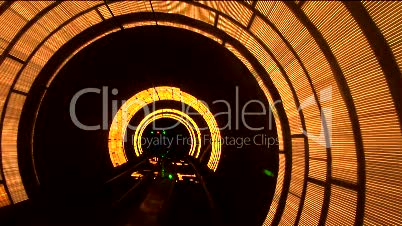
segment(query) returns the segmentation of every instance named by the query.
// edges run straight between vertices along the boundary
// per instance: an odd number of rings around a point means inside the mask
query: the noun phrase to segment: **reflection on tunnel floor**
[[[15,216],[7,222],[3,220],[2,225],[24,226],[29,225],[51,226],[90,225],[121,226],[146,226],[191,225],[217,225],[207,195],[195,166],[186,159],[172,159],[168,158],[160,159],[152,158],[135,165],[110,180],[100,189],[90,189],[72,193],[62,198],[51,197],[44,201],[34,202],[23,211],[16,212]]]
[[[185,159],[174,159],[153,157],[148,160],[150,164],[146,164],[141,168],[131,173],[131,177],[137,181],[133,189],[120,200],[117,208],[127,209],[120,217],[120,221],[118,225],[130,225],[134,226],[147,225],[209,225],[213,224],[212,211],[208,202],[207,194],[200,182],[200,178],[197,177],[196,168]],[[136,192],[136,187],[141,183],[145,187],[146,193],[142,194]],[[142,195],[142,199],[138,200],[138,195]]]
[[[226,164],[223,173],[215,174],[208,174],[208,169],[203,169],[191,158],[174,155],[173,151],[169,155],[145,156],[144,160],[135,162],[122,166],[116,174],[106,176],[109,180],[83,187],[80,183],[68,188],[68,192],[62,193],[51,193],[43,191],[46,196],[33,203],[32,207],[26,209],[26,213],[16,212],[13,222],[3,225],[52,225],[91,225],[124,226],[159,225],[157,226],[174,225],[229,225],[233,226],[260,225],[261,221],[258,216],[264,217],[267,206],[263,206],[268,195],[266,189],[273,184],[273,173],[264,165],[254,164],[255,169],[236,164]],[[225,161],[236,163],[248,160],[240,155],[235,158],[229,158]]]
[[[235,164],[231,167],[226,167],[224,173],[209,175],[207,169],[203,169],[188,157],[172,156],[163,157],[148,156],[141,161],[131,163],[125,166],[101,184],[84,187],[81,184],[68,188],[68,193],[56,193],[52,194],[44,191],[46,196],[33,203],[30,208],[26,208],[25,212],[18,211],[8,225],[52,225],[103,225],[107,226],[176,225],[229,225],[233,226],[256,225],[261,225],[258,216],[264,216],[266,209],[260,208],[266,202],[264,196],[267,187],[272,185],[272,172],[261,166],[255,166],[259,174],[252,170],[246,171],[244,167]],[[232,158],[227,160],[231,162],[241,162]]]

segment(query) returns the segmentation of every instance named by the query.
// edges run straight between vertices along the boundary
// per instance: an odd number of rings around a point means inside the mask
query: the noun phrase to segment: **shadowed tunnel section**
[[[402,4],[398,2],[342,2],[200,1],[144,1],[32,2],[9,1],[0,3],[0,110],[1,146],[0,215],[10,216],[25,212],[27,216],[36,217],[31,207],[43,202],[43,208],[64,206],[71,209],[79,203],[83,209],[93,210],[92,215],[107,213],[124,218],[124,210],[131,212],[124,202],[109,210],[107,203],[120,199],[112,195],[121,194],[133,203],[143,202],[123,193],[129,188],[144,192],[143,197],[154,197],[155,191],[170,191],[159,197],[174,197],[180,189],[203,192],[206,197],[196,196],[194,200],[214,200],[217,208],[200,203],[200,209],[217,210],[207,214],[213,222],[244,225],[394,225],[402,223],[400,208],[402,204],[401,183],[402,116],[401,71],[402,65],[401,30],[398,22],[402,15]],[[228,110],[224,105],[212,104],[213,100],[224,99],[236,104],[236,85],[239,91],[241,105],[252,99],[262,100],[265,106],[270,106],[275,124],[268,130],[268,117],[257,116],[249,122],[265,126],[264,135],[278,137],[279,144],[267,149],[247,147],[238,149],[222,146],[222,156],[215,174],[204,168],[209,154],[198,160],[181,159],[191,167],[183,170],[196,174],[200,182],[195,188],[174,187],[167,181],[154,180],[141,171],[152,168],[127,150],[129,163],[116,168],[111,165],[107,147],[107,130],[89,132],[81,130],[72,124],[68,110],[72,96],[83,88],[98,88],[100,93],[85,94],[77,104],[77,114],[83,122],[94,125],[102,121],[102,92],[105,85],[111,98],[126,100],[139,91],[160,85],[177,87],[207,102],[213,114]],[[245,127],[238,130],[222,130],[222,136],[242,137],[256,135]],[[145,175],[140,185],[134,185],[135,179],[123,173],[135,169]],[[113,181],[120,186],[109,186],[102,183],[117,175],[124,175]],[[262,170],[269,167],[276,177],[270,178]],[[113,113],[110,107],[108,114],[107,129],[111,122]],[[172,107],[174,103],[164,102],[158,108]],[[217,117],[218,125],[224,124],[224,115]],[[250,105],[250,110],[260,111],[260,106]],[[109,198],[96,199],[103,194],[111,194]],[[145,115],[139,115],[132,120],[141,120]],[[113,88],[118,89],[118,95],[111,94]],[[205,153],[211,152],[206,145]]]

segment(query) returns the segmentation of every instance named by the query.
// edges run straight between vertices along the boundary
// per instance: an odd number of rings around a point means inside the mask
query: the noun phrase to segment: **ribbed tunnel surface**
[[[227,91],[235,91],[224,86],[231,82],[232,86],[247,84],[256,86],[243,92],[240,87],[240,97],[247,101],[255,96],[269,102],[276,127],[265,132],[270,135],[277,133],[279,149],[264,152],[278,160],[277,181],[273,181],[272,204],[267,191],[266,204],[256,205],[249,212],[264,216],[262,220],[248,215],[250,220],[264,225],[401,225],[401,82],[402,53],[400,20],[402,13],[402,4],[398,2],[304,2],[305,1],[267,2],[267,1],[110,1],[66,2],[0,2],[0,105],[1,121],[1,185],[0,185],[0,211],[4,216],[18,212],[24,203],[34,203],[42,197],[38,195],[44,188],[57,195],[57,190],[42,184],[43,174],[57,174],[57,170],[35,161],[47,149],[36,146],[41,144],[34,140],[41,136],[43,142],[50,147],[56,135],[45,123],[55,126],[51,120],[41,119],[41,109],[51,108],[50,103],[69,103],[72,96],[63,96],[64,91],[74,93],[74,87],[88,87],[81,75],[63,86],[62,81],[74,78],[77,74],[63,74],[86,51],[95,45],[118,35],[142,29],[173,30],[173,27],[208,38],[209,46],[225,48],[238,58],[232,69],[244,75],[230,78],[227,71],[213,77],[224,82],[213,83],[198,82],[204,79],[194,73],[201,69],[194,68],[186,79],[174,79],[171,75],[155,80],[155,83],[141,84],[141,79],[135,78],[136,87],[122,99],[127,99],[139,91],[156,86],[176,86],[202,100],[211,91],[225,95]],[[76,141],[86,150],[81,160],[70,151],[70,158],[83,166],[90,157],[91,164],[109,164],[109,168],[98,167],[105,171],[105,174],[92,166],[70,169],[78,175],[100,172],[96,175],[105,175],[108,168],[116,174],[131,168],[130,164],[113,169],[107,150],[107,133],[96,137],[93,146],[85,147],[84,135],[72,141],[70,139],[64,148]],[[245,170],[254,165],[242,158],[247,154],[231,157],[232,152],[222,146],[222,156],[215,175],[207,169],[202,174],[218,177],[228,173],[221,173],[227,164],[242,166]],[[111,76],[97,85],[94,77],[90,86],[102,89],[105,86],[117,85],[119,77]],[[240,191],[247,183],[231,183],[219,179],[215,188],[236,188]],[[146,61],[151,71],[163,70],[161,66],[171,66]],[[60,116],[67,114],[67,118],[53,119],[66,122],[72,120],[68,117],[68,109],[57,108]],[[54,154],[60,162],[52,162],[55,168],[64,169],[62,161],[69,159]],[[95,57],[106,61],[112,57],[99,51]],[[149,51],[151,60],[157,58],[157,52]],[[96,123],[96,117],[89,117],[89,123]],[[247,134],[248,130],[240,131],[235,136]],[[179,61],[174,65],[179,68],[185,64]],[[83,107],[97,106],[91,102]],[[79,181],[73,182],[74,187],[79,187]],[[82,183],[90,183],[78,176]],[[210,156],[205,156],[203,167]],[[212,95],[210,100],[220,99]]]

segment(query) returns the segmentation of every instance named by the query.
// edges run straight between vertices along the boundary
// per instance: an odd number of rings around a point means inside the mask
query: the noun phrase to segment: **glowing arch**
[[[0,3],[0,28],[1,32],[0,55],[0,111],[3,115],[0,123],[2,128],[1,149],[2,166],[0,190],[0,207],[28,200],[18,167],[17,140],[23,139],[18,128],[21,113],[28,93],[36,95],[30,88],[45,65],[59,49],[86,29],[119,17],[120,27],[125,28],[153,24],[180,27],[206,36],[221,43],[225,38],[225,46],[244,62],[251,59],[243,53],[252,54],[264,68],[260,70],[245,63],[253,74],[262,76],[257,79],[262,89],[268,73],[273,84],[278,90],[283,105],[278,106],[278,131],[282,132],[280,139],[279,170],[277,186],[272,204],[264,225],[331,224],[351,225],[355,224],[380,225],[392,225],[402,222],[398,209],[402,203],[400,168],[402,140],[401,127],[401,107],[398,101],[399,80],[393,83],[390,74],[399,79],[402,69],[401,38],[402,32],[393,22],[399,20],[402,14],[402,8],[399,2],[388,2],[366,1],[361,2],[267,1],[116,1],[88,1],[84,2],[62,1],[53,2],[49,1],[8,1]],[[315,101],[324,108],[334,106],[331,149],[326,150],[302,137],[299,129],[303,123],[308,132],[321,131],[320,110],[313,106],[298,111],[298,101],[315,95]],[[204,29],[196,23],[186,23],[181,20],[170,20],[167,14],[211,25],[221,32]],[[317,97],[317,93],[327,86],[332,86],[332,102]],[[133,23],[122,20],[122,16],[141,13],[141,20]],[[248,52],[242,51],[226,38],[235,37]],[[374,116],[369,112],[373,104],[383,103]],[[77,48],[63,63],[87,45],[95,39]],[[102,34],[98,38],[119,30],[118,26]],[[278,94],[269,97],[271,103],[278,99]],[[148,21],[143,20],[145,13],[149,13]]]
[[[134,142],[136,142],[134,146],[137,155],[138,152],[138,156],[142,154],[142,147],[139,141],[141,140],[143,132],[148,125],[154,121],[163,118],[167,118],[174,119],[178,121],[185,126],[189,133],[191,137],[191,147],[188,155],[192,155],[197,145],[197,148],[200,148],[199,143],[195,145],[195,140],[196,142],[194,131],[188,123],[188,122],[179,116],[174,114],[162,114],[164,115],[159,115],[155,116],[143,123],[142,128],[136,131]],[[139,131],[138,133],[136,132]]]
[[[136,131],[134,135],[134,149],[137,156],[142,155],[142,149],[141,140],[143,132],[148,125],[154,121],[158,119],[165,118],[169,118],[174,119],[178,121],[186,127],[191,137],[191,146],[189,154],[190,156],[194,156],[194,152],[197,151],[195,158],[198,158],[201,148],[201,134],[198,126],[193,119],[186,114],[180,111],[173,109],[161,109],[153,112],[146,116],[138,125]]]
[[[204,104],[193,96],[180,90],[179,88],[164,86],[160,87],[157,87],[144,90],[136,94],[127,101],[123,105],[118,111],[115,116],[110,127],[109,138],[109,152],[111,160],[114,166],[122,165],[127,162],[127,158],[124,149],[125,132],[131,119],[140,109],[153,102],[163,100],[168,100],[181,102],[195,109],[203,118],[207,124],[211,135],[211,139],[212,149],[210,158],[208,162],[208,166],[211,170],[216,171],[219,162],[221,151],[221,137],[218,125],[214,117],[205,104]]]

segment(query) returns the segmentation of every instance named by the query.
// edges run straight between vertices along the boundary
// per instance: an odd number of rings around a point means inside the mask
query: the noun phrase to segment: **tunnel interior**
[[[113,119],[113,106],[119,107],[133,95],[146,87],[165,86],[172,86],[189,91],[207,104],[212,113],[229,112],[216,117],[223,138],[222,155],[217,172],[213,172],[205,166],[211,151],[208,148],[208,130],[202,130],[203,151],[200,159],[189,159],[185,154],[189,146],[178,144],[177,148],[183,148],[180,155],[166,154],[176,161],[184,160],[192,162],[202,176],[209,196],[213,203],[215,212],[211,215],[211,209],[203,187],[200,183],[187,185],[178,184],[174,189],[169,205],[175,206],[176,217],[171,218],[162,224],[169,225],[175,224],[185,225],[194,218],[200,219],[199,225],[205,225],[207,221],[214,222],[217,217],[222,224],[235,225],[259,225],[263,222],[274,192],[278,167],[278,144],[268,145],[267,138],[273,139],[277,137],[275,124],[269,125],[264,114],[245,116],[246,124],[236,122],[235,108],[242,108],[251,100],[260,100],[264,105],[254,102],[248,103],[244,111],[253,112],[271,111],[269,105],[255,80],[244,65],[231,53],[217,43],[197,34],[177,28],[146,26],[115,33],[100,39],[79,52],[62,68],[43,98],[35,124],[34,139],[34,165],[41,188],[28,190],[37,202],[33,202],[32,206],[39,205],[46,209],[43,219],[52,215],[57,219],[82,220],[93,221],[124,222],[124,216],[131,223],[136,223],[140,218],[130,218],[121,213],[130,209],[134,214],[139,201],[144,200],[148,193],[145,185],[132,191],[133,204],[125,200],[124,210],[118,208],[114,209],[113,203],[122,197],[104,187],[116,187],[113,191],[131,190],[134,182],[132,178],[126,178],[127,182],[121,179],[114,185],[104,185],[105,182],[126,170],[137,171],[127,166],[113,167],[110,163],[108,148],[108,138],[109,128]],[[163,131],[167,132],[166,138],[177,139],[179,134],[189,136],[184,126],[176,126],[172,129],[152,130],[152,122],[144,131],[144,139],[162,136]],[[161,101],[146,107],[152,110],[168,108],[188,109],[200,128],[208,125],[188,106],[172,101]],[[129,166],[138,164],[145,159],[134,155],[132,135],[136,130],[128,128],[125,146]],[[153,158],[155,152],[168,153],[170,148],[159,144],[144,148],[145,157]],[[89,88],[95,88],[99,91],[82,94],[75,106],[75,112],[71,111],[71,99],[80,91]],[[77,127],[76,122],[69,119],[74,112],[80,124],[91,126],[99,125],[100,129],[88,130]],[[130,121],[130,125],[136,125],[146,114],[145,110],[135,115]],[[176,120],[161,119],[156,121],[156,126],[166,127]],[[194,174],[193,169],[184,169],[183,174]],[[99,218],[99,212],[105,212],[105,218]],[[105,105],[109,107],[106,115],[103,110]],[[251,140],[246,144],[242,141],[247,138]],[[244,126],[257,129],[251,131]],[[77,214],[83,211],[89,215]],[[48,205],[54,210],[49,212]],[[218,103],[223,100],[228,104]],[[106,119],[106,127],[102,128]],[[78,204],[81,211],[76,210]],[[26,178],[31,181],[35,178]]]
[[[148,125],[144,131],[143,138],[141,144],[144,152],[149,154],[151,156],[156,156],[160,157],[170,155],[174,158],[182,158],[186,156],[189,152],[191,145],[191,139],[190,134],[186,127],[177,120],[166,118],[168,119],[160,119],[156,120]],[[170,142],[176,138],[181,140],[178,142]],[[133,145],[134,141],[128,141]],[[126,150],[130,150],[129,149],[125,147]]]
[[[402,200],[401,186],[402,138],[402,31],[399,22],[402,15],[402,3],[395,1],[77,1],[0,1],[0,225],[9,225],[264,225],[400,225]],[[173,140],[184,133],[190,137],[191,144],[171,146],[142,144],[143,140],[157,138],[158,132],[163,134],[156,141]],[[149,129],[150,124],[169,124],[176,120],[179,126],[172,130]]]

